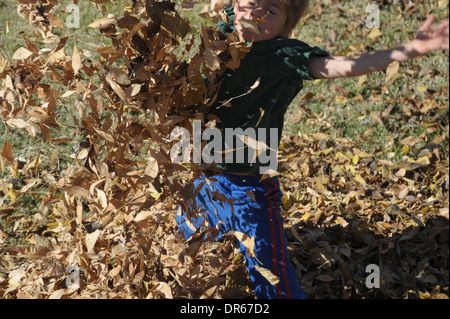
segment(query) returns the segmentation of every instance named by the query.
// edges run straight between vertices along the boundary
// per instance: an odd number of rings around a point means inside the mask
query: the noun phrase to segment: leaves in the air
[[[172,2],[140,1],[125,11],[123,17],[117,19],[109,15],[91,22],[87,28],[98,29],[97,33],[113,40],[109,45],[93,45],[99,56],[95,58],[74,36],[54,37],[55,28],[63,29],[60,18],[55,14],[56,0],[39,9],[33,2],[19,0],[19,11],[48,38],[52,46],[41,48],[32,36],[26,36],[26,45],[17,49],[10,60],[0,54],[0,81],[1,115],[9,129],[26,131],[32,136],[42,138],[53,145],[70,142],[74,145],[70,163],[64,168],[57,167],[61,154],[56,151],[51,157],[53,164],[44,169],[41,153],[30,159],[20,159],[7,139],[2,145],[1,168],[4,174],[9,167],[12,179],[1,180],[1,214],[14,212],[22,196],[29,193],[41,206],[33,217],[12,214],[6,217],[5,230],[1,229],[1,244],[19,235],[28,245],[6,247],[0,265],[0,294],[4,297],[26,298],[30,297],[45,298],[89,297],[105,293],[119,297],[136,293],[136,297],[158,298],[219,296],[218,288],[227,270],[239,267],[228,260],[233,241],[216,248],[228,250],[221,258],[204,246],[202,237],[188,245],[182,241],[175,229],[175,214],[182,198],[181,192],[200,172],[198,165],[180,165],[170,161],[169,135],[177,125],[192,129],[191,119],[202,119],[206,108],[214,102],[219,84],[214,81],[228,67],[236,68],[249,48],[235,38],[222,40],[214,27],[203,27],[197,48],[189,21],[178,14]],[[60,129],[57,110],[75,99],[79,100],[74,106],[73,118],[76,126],[72,136],[56,138],[54,133]],[[73,290],[65,285],[66,270],[72,264],[81,268],[81,290]],[[27,271],[17,263],[23,254],[27,255]],[[183,7],[187,10],[193,4],[185,0]],[[66,45],[75,43],[70,53]],[[110,1],[94,1],[102,4]]]

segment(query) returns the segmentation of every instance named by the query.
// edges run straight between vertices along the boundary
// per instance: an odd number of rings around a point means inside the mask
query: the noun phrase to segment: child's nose
[[[251,16],[255,18],[262,18],[264,16],[264,12],[262,8],[263,7],[255,7],[251,12]]]

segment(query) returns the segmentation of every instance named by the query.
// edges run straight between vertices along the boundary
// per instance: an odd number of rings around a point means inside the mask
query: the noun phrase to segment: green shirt
[[[249,128],[254,129],[258,133],[257,140],[263,142],[277,152],[284,122],[284,115],[289,105],[303,87],[303,80],[310,80],[314,79],[309,70],[309,59],[314,56],[328,56],[327,52],[317,47],[311,47],[305,43],[295,39],[277,38],[269,40],[253,43],[251,49],[242,61],[238,69],[226,71],[223,76],[223,81],[215,104],[210,108],[210,114],[217,115],[222,123],[218,125],[224,135],[226,128],[240,128],[244,131]],[[236,159],[231,163],[219,163],[218,167],[229,173],[245,173],[260,177],[262,164],[259,157],[253,162],[248,160],[246,152],[244,163],[236,163]],[[229,17],[230,23],[221,22],[218,26],[225,33],[235,32],[233,21],[234,17],[233,8],[225,9]],[[236,146],[225,141],[225,149],[232,149]],[[277,145],[269,144],[276,137]],[[259,84],[251,91],[251,88],[258,80]],[[230,101],[228,105],[222,105],[224,101]],[[260,135],[265,131],[265,136]],[[250,94],[245,94],[250,90]],[[262,162],[267,162],[267,158]]]

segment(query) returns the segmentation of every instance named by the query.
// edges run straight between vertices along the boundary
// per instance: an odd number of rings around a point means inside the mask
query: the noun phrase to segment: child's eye
[[[268,9],[267,7],[267,12],[270,14],[276,14],[276,9],[275,9],[271,7],[269,7]]]

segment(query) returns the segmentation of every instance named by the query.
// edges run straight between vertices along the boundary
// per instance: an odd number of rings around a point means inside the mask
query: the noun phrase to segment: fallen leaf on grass
[[[386,70],[385,83],[390,83],[394,81],[398,76],[398,72],[400,64],[396,61],[389,64],[389,65]]]
[[[75,75],[78,74],[79,69],[82,67],[81,58],[76,45],[75,43],[72,59],[72,67]]]
[[[12,58],[16,60],[24,60],[31,56],[34,53],[23,47],[22,47],[18,49],[17,49],[13,55],[13,57]]]
[[[112,26],[116,23],[116,19],[112,18],[110,18],[104,17],[106,18],[101,18],[95,21],[88,25],[88,27],[93,28],[103,29],[107,29]]]
[[[99,236],[100,230],[98,229],[91,233],[88,233],[85,238],[85,243],[87,251],[91,253],[93,252],[93,249],[96,243]]]

